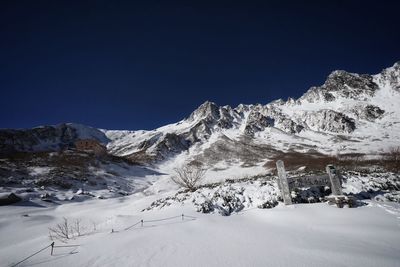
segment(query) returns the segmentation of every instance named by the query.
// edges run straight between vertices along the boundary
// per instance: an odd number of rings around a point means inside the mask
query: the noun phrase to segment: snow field
[[[136,194],[128,197],[40,207],[28,206],[14,206],[0,207],[0,266],[9,266],[49,244],[48,228],[60,222],[62,217],[79,218],[84,222],[95,221],[98,225],[96,231],[69,241],[68,244],[79,244],[80,248],[56,248],[55,255],[51,256],[48,250],[26,261],[22,266],[201,266],[397,266],[400,261],[400,235],[399,204],[390,203],[390,212],[380,203],[371,202],[368,206],[351,209],[339,209],[323,203],[317,204],[286,206],[281,205],[271,210],[249,209],[227,217],[211,214],[194,213],[190,206],[173,205],[165,209],[139,212],[156,198]],[[142,219],[146,221],[178,216],[183,213],[197,218],[183,221],[180,217],[168,220],[145,223],[142,228],[140,224],[125,231],[124,229]]]

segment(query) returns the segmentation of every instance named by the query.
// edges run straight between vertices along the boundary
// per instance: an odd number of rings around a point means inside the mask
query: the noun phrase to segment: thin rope
[[[46,249],[50,247],[55,243],[53,241],[53,243],[49,245],[35,253],[29,256],[17,263],[11,266],[14,267],[25,261],[30,258]]]
[[[155,222],[169,220],[177,218],[181,218],[182,216],[180,215],[178,216],[176,216],[162,219],[148,220],[142,222]]]
[[[142,222],[140,221],[124,229],[125,231],[128,230],[137,225]]]
[[[54,248],[61,247],[77,247],[81,245],[62,245],[60,246],[54,246]]]

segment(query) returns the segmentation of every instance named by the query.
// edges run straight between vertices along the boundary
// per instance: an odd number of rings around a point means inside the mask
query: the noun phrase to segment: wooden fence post
[[[342,190],[340,179],[334,166],[332,165],[327,165],[326,168],[326,170],[330,179],[331,185],[332,194],[335,195],[343,195]]]
[[[276,163],[277,168],[278,172],[278,186],[281,192],[282,197],[284,201],[285,205],[292,205],[291,193],[290,192],[288,182],[284,165],[284,163],[282,160],[278,160]]]

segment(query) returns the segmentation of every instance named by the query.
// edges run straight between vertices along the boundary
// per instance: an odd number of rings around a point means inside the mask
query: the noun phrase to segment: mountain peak
[[[191,120],[201,119],[206,118],[218,119],[220,117],[219,106],[213,102],[209,101],[206,101],[198,107],[195,111],[193,111],[189,118]]]

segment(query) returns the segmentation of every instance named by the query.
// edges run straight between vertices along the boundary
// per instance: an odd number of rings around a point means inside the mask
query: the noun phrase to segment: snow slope
[[[55,256],[50,256],[47,250],[27,260],[20,266],[200,266],[397,266],[400,261],[400,205],[396,204],[370,202],[367,206],[351,209],[340,209],[323,204],[280,206],[270,210],[250,209],[229,217],[216,216],[194,213],[185,206],[174,206],[164,210],[138,212],[155,198],[151,196],[136,195],[107,201],[90,201],[63,205],[39,206],[16,206],[0,207],[0,252],[1,266],[9,266],[49,244],[47,228],[61,221],[62,217],[81,218],[83,222],[96,222],[98,228],[93,233],[70,240],[68,244],[80,244],[79,248],[55,248]],[[141,219],[148,220],[168,218],[178,214],[178,218],[163,221],[145,222],[143,227],[138,225],[127,230],[123,230]],[[187,217],[182,221],[179,214],[194,215],[195,219]],[[55,245],[63,245],[59,241]]]

